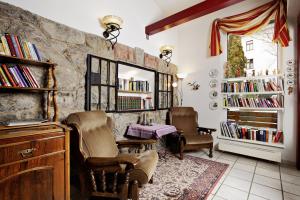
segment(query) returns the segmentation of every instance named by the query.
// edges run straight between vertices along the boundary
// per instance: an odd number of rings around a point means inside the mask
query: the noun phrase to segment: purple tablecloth
[[[169,134],[174,133],[177,131],[175,127],[176,126],[169,125],[155,124],[151,126],[146,126],[138,124],[132,124],[128,126],[127,134],[125,135],[132,136],[147,139],[157,139],[165,135]]]

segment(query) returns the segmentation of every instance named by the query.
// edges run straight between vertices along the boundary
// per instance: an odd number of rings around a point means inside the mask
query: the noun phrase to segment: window
[[[173,79],[172,75],[158,72],[158,98],[158,109],[167,109],[173,106],[173,89],[172,85]]]
[[[246,41],[246,51],[250,51],[253,50],[253,40],[249,40],[251,41]]]
[[[254,64],[253,59],[247,59],[247,69],[254,69]]]

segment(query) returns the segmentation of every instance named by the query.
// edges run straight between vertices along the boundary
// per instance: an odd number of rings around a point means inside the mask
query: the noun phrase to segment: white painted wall
[[[157,56],[159,55],[159,46],[166,44],[177,46],[177,32],[176,28],[162,32],[150,37],[150,41],[146,39],[145,30],[145,26],[146,26],[160,19],[165,16],[165,12],[152,0],[90,0],[86,1],[80,0],[43,0],[39,1],[33,0],[2,0],[5,2],[15,5],[44,17],[80,30],[102,36],[103,29],[99,24],[98,19],[106,15],[116,15],[121,17],[124,21],[124,26],[118,39],[120,43],[122,43],[132,47],[138,47],[143,49],[148,53]],[[172,63],[178,64],[177,53],[176,48],[172,58]]]
[[[213,13],[181,25],[179,29],[179,39],[178,46],[179,52],[179,71],[189,73],[188,77],[184,80],[184,98],[183,105],[192,106],[199,112],[199,125],[218,129],[214,136],[215,138],[220,133],[219,122],[226,120],[226,112],[222,108],[222,98],[219,94],[218,102],[220,106],[216,111],[209,110],[209,104],[211,101],[209,94],[211,90],[209,86],[209,82],[211,79],[208,75],[209,71],[214,68],[218,69],[219,73],[217,79],[219,83],[216,91],[220,92],[220,85],[223,75],[223,66],[227,59],[227,39],[226,34],[222,34],[221,39],[223,50],[223,54],[219,56],[213,57],[209,57],[209,52],[210,30],[213,19],[225,17],[244,12],[263,4],[268,0],[249,0]],[[283,152],[283,160],[295,162],[296,156],[296,139],[295,119],[296,99],[294,95],[295,94],[285,97],[285,111],[283,115],[283,128],[286,136],[285,141],[286,148]],[[296,25],[294,21],[289,20],[290,33],[293,40],[288,48],[282,48],[279,54],[279,66],[286,68],[286,61],[289,59],[295,59],[295,50],[296,42],[294,38]],[[197,91],[192,91],[187,82],[196,81],[200,84],[200,89]],[[293,3],[289,2],[289,7],[296,5]]]

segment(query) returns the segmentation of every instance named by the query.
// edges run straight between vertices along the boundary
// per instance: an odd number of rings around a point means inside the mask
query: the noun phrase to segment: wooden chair
[[[138,199],[140,186],[149,182],[152,182],[152,176],[156,168],[158,160],[158,153],[154,150],[149,150],[139,153],[141,149],[143,149],[145,145],[149,146],[157,141],[153,140],[125,140],[116,142],[112,130],[112,120],[102,111],[91,111],[87,112],[74,113],[68,116],[66,123],[73,128],[73,135],[77,135],[77,143],[75,140],[74,144],[78,143],[76,149],[79,155],[71,164],[71,168],[77,168],[80,170],[77,170],[80,182],[81,193],[86,193],[81,196],[88,197],[100,197],[105,199],[109,198],[128,199]],[[125,147],[130,148],[135,147],[137,154],[129,154],[121,153],[117,150]],[[71,151],[75,149],[71,146]]]
[[[179,147],[180,159],[183,159],[183,150],[196,150],[202,148],[209,148],[209,157],[212,157],[213,141],[212,132],[216,131],[216,129],[210,128],[198,127],[198,113],[191,107],[172,107],[168,113],[168,116],[170,124],[175,126],[177,129],[179,137]]]

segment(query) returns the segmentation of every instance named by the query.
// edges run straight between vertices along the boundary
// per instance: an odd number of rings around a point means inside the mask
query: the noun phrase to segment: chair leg
[[[182,141],[180,141],[180,160],[183,160],[183,154],[184,146],[184,142]]]
[[[153,175],[149,181],[150,184],[153,184]]]
[[[211,143],[209,150],[209,157],[212,158],[213,157],[212,148],[213,150],[213,145]]]
[[[138,200],[139,199],[139,195],[138,182],[137,180],[134,180],[132,184],[131,191],[131,193],[132,197],[131,195],[132,200]]]

